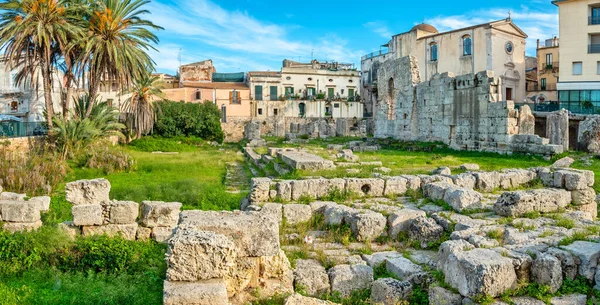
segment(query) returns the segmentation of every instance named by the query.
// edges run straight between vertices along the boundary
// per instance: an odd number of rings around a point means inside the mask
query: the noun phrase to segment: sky
[[[558,35],[558,9],[548,0],[486,0],[430,1],[382,0],[377,1],[333,0],[305,0],[301,1],[263,0],[153,0],[145,7],[151,12],[145,17],[165,29],[156,33],[161,42],[150,53],[159,72],[175,74],[178,68],[180,56],[182,65],[211,58],[218,72],[279,71],[284,59],[308,62],[312,59],[356,64],[359,68],[361,56],[379,50],[381,45],[387,43],[394,34],[406,32],[415,25],[424,22],[434,25],[440,32],[507,18],[510,13],[513,20],[529,37],[527,41],[527,55],[535,56],[536,39],[543,40]]]

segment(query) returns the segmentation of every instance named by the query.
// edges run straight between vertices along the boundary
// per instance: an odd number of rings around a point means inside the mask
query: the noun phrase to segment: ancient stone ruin
[[[515,109],[513,101],[502,101],[499,91],[501,80],[490,71],[485,71],[474,74],[455,76],[451,73],[437,74],[429,80],[422,80],[415,57],[408,56],[395,60],[389,60],[382,64],[378,71],[378,102],[375,113],[375,137],[380,138],[390,137],[406,141],[442,142],[455,149],[464,150],[490,151],[504,153],[519,152],[552,155],[568,150],[568,140],[565,146],[563,141],[543,139],[533,134],[535,120],[528,108],[520,112]],[[563,128],[561,122],[555,128]]]
[[[3,223],[2,229],[13,233],[39,229],[42,226],[41,213],[49,211],[51,198],[47,196],[35,197],[27,199],[26,194],[20,194],[9,192],[2,192],[2,187],[0,187],[0,223]]]

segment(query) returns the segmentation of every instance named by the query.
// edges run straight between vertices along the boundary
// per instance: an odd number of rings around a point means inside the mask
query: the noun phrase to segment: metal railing
[[[385,55],[389,53],[389,51],[380,50],[380,51],[370,53],[366,55],[361,57],[361,60],[364,60],[380,56]]]
[[[0,138],[12,138],[23,137],[38,136],[42,136],[47,134],[47,130],[45,127],[43,122],[20,122],[8,121],[0,122]]]
[[[549,70],[554,69],[559,67],[559,63],[557,62],[550,62],[548,63],[543,63],[543,67],[544,67]]]
[[[600,44],[592,44],[588,45],[588,52],[589,54],[600,53]]]
[[[534,85],[532,84],[528,84],[527,87],[527,92],[544,91],[556,91],[557,89],[557,88],[556,84],[548,84],[544,85],[538,84]]]
[[[600,24],[600,16],[590,16],[588,19],[588,25],[596,25]]]
[[[547,101],[542,103],[515,103],[515,108],[518,109],[524,105],[529,105],[532,111],[539,112],[552,112],[557,111],[561,109],[565,109],[571,113],[575,114],[590,115],[595,114],[600,114],[600,106],[588,105],[581,102],[565,102]]]

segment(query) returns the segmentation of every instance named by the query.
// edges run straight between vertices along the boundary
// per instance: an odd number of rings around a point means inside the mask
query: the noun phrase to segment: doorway
[[[508,100],[513,100],[513,88],[506,88],[506,91],[505,98],[508,102]]]

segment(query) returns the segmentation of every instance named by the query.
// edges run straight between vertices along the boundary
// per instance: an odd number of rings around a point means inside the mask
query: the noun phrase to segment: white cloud
[[[363,24],[363,26],[384,38],[389,39],[390,39],[393,34],[386,24],[384,22],[380,21],[374,21]]]
[[[537,39],[543,40],[551,38],[558,35],[558,14],[555,10],[547,9],[543,10],[533,9],[529,7],[537,8],[541,5],[532,5],[538,0],[530,0],[530,6],[521,5],[519,8],[496,8],[472,11],[461,15],[447,16],[440,16],[428,19],[424,22],[434,25],[439,31],[447,31],[483,23],[507,18],[510,10],[510,15],[514,23],[518,26],[528,35],[527,44],[527,54],[531,56],[535,56],[537,44]],[[471,16],[478,16],[474,18]]]
[[[148,18],[155,23],[166,29],[158,34],[162,37],[176,37],[190,42],[183,46],[159,46],[160,52],[155,52],[153,56],[159,69],[165,69],[176,70],[178,64],[176,60],[179,47],[183,47],[183,55],[182,62],[188,62],[185,54],[196,53],[202,53],[207,57],[194,60],[213,58],[217,67],[221,70],[231,68],[235,71],[242,69],[269,68],[262,64],[256,63],[257,59],[272,62],[301,57],[305,59],[309,59],[311,52],[316,55],[325,56],[330,60],[345,62],[356,62],[362,53],[348,48],[347,41],[339,39],[333,35],[333,39],[325,39],[325,35],[315,41],[305,41],[288,38],[290,28],[273,24],[259,20],[242,11],[229,11],[208,0],[179,0],[176,7],[154,1],[149,4],[149,10],[154,13]],[[212,49],[217,48],[223,51],[212,54],[189,48],[194,44],[199,47],[208,46]]]

